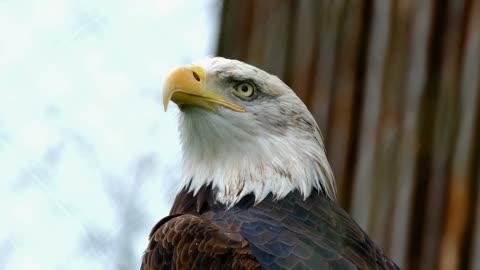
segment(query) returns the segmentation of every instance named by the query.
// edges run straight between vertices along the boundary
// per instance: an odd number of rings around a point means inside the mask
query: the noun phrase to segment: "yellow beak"
[[[169,100],[171,100],[177,104],[181,110],[182,110],[185,105],[191,105],[201,107],[216,112],[215,103],[237,112],[246,112],[242,106],[230,102],[226,100],[219,95],[204,88],[205,77],[205,73],[202,67],[194,65],[185,65],[187,66],[180,67],[174,70],[167,78],[164,85],[163,94],[163,100],[165,111],[167,111]]]

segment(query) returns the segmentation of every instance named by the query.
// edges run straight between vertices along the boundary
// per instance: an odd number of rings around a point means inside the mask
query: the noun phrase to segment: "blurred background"
[[[138,269],[150,228],[169,211],[180,173],[180,158],[175,105],[165,114],[160,102],[162,78],[174,67],[208,55],[219,55],[249,62],[285,80],[309,107],[321,127],[338,186],[338,201],[403,269],[480,269],[480,0],[265,0],[147,1],[2,0],[0,4],[0,209],[0,269]]]
[[[147,0],[143,1],[0,0],[0,265],[0,269],[24,270],[29,269],[51,270],[56,269],[139,269],[142,254],[148,242],[148,234],[155,223],[168,213],[180,174],[180,151],[176,120],[177,108],[173,105],[166,114],[161,103],[162,78],[173,68],[215,52],[221,1],[173,1]]]

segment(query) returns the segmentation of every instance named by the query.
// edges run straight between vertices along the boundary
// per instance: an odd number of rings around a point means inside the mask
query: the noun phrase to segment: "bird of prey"
[[[173,269],[399,269],[396,265],[374,244],[354,220],[334,202],[336,189],[331,169],[327,159],[319,128],[313,117],[304,104],[289,87],[278,78],[260,69],[242,62],[218,57],[210,57],[192,64],[180,67],[172,71],[164,83],[163,101],[166,110],[170,99],[180,107],[179,127],[183,158],[183,168],[180,186],[169,215],[158,222],[152,230],[147,248],[144,254],[141,269],[146,270]]]

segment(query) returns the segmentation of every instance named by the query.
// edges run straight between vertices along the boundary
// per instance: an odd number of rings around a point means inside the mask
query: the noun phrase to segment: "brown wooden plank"
[[[333,76],[335,68],[337,51],[337,43],[339,31],[341,25],[339,19],[341,14],[340,3],[334,0],[321,0],[315,1],[316,7],[317,18],[315,22],[317,26],[316,29],[316,56],[314,60],[314,76],[313,87],[314,91],[309,95],[309,99],[307,103],[311,112],[317,121],[324,135],[328,134],[328,126],[330,114],[330,102],[333,85]]]
[[[475,163],[477,164],[473,166],[476,174],[473,179],[472,186],[475,192],[472,197],[476,198],[476,202],[471,231],[472,235],[470,235],[471,242],[469,254],[470,255],[469,264],[471,270],[480,269],[480,142],[478,139],[480,136],[480,98],[477,93],[476,123],[475,129],[476,133],[473,140],[476,142],[476,146],[473,150]],[[471,9],[471,13],[469,27],[469,32],[468,36],[471,38],[467,41],[467,48],[480,48],[480,35],[480,0],[473,0],[470,7]],[[478,72],[476,79],[480,78],[480,72]],[[480,91],[480,87],[479,85],[477,91]],[[477,50],[477,58],[479,53]],[[478,65],[476,69],[480,69]],[[472,44],[472,45],[469,44],[469,40]],[[469,53],[467,50],[467,56]],[[475,56],[469,56],[473,58]]]
[[[266,48],[264,41],[266,35],[266,31],[268,31],[268,21],[272,14],[271,9],[275,7],[275,3],[270,0],[264,1],[256,2],[252,11],[251,17],[250,34],[248,41],[247,48],[247,56],[245,60],[249,63],[264,70],[266,65],[264,61],[265,60],[264,55]],[[284,47],[286,44],[279,44],[279,46]]]
[[[415,7],[415,1],[403,0],[405,1],[398,1],[393,5],[392,16],[392,27],[384,74],[381,101],[380,117],[379,126],[377,132],[377,146],[375,156],[375,162],[373,186],[372,185],[373,193],[372,216],[370,228],[372,238],[382,247],[387,247],[390,240],[390,228],[396,221],[392,219],[392,213],[394,201],[397,194],[395,189],[393,188],[399,180],[397,171],[399,146],[398,142],[401,137],[401,129],[405,105],[404,107],[405,90],[407,78],[411,48],[411,44],[410,40],[412,29],[413,16]]]
[[[469,269],[473,270],[480,269],[480,195],[480,185],[477,183],[480,183],[480,163],[477,159],[477,167],[476,165],[477,171],[476,176],[477,186],[476,195],[477,195],[475,208],[476,207],[472,233],[472,242],[469,261]],[[480,121],[476,122],[480,124]]]
[[[378,0],[373,2],[373,10],[370,37],[369,36],[366,76],[360,126],[359,139],[354,178],[354,182],[351,207],[351,213],[358,223],[365,229],[369,228],[371,217],[372,203],[373,189],[372,191],[375,175],[375,155],[377,144],[377,131],[379,124],[384,67],[385,67],[385,57],[387,52],[391,23],[390,16],[392,1],[388,0]]]
[[[284,78],[284,74],[287,64],[288,43],[290,38],[290,31],[288,31],[290,23],[290,14],[296,11],[292,9],[291,1],[287,0],[265,0],[263,1],[256,1],[252,16],[253,16],[252,24],[250,29],[251,33],[248,46],[248,54],[247,58],[248,62],[277,76]]]
[[[398,178],[393,187],[396,194],[392,217],[391,239],[389,249],[391,256],[398,265],[402,268],[406,268],[407,264],[407,252],[409,240],[411,213],[413,205],[412,195],[414,191],[415,181],[416,162],[418,157],[419,131],[418,127],[419,123],[421,101],[424,91],[426,83],[426,79],[428,40],[428,35],[424,34],[431,32],[432,1],[415,1],[412,16],[412,28],[409,47],[409,64],[406,73],[405,96],[402,126],[399,142],[398,163]]]
[[[306,102],[309,92],[312,92],[312,79],[314,67],[315,43],[316,34],[315,19],[316,12],[314,0],[302,0],[295,3],[298,5],[295,16],[293,16],[293,24],[291,36],[293,40],[289,51],[288,68],[287,67],[288,75],[286,78],[287,82],[302,100]]]
[[[458,91],[454,90],[459,88],[459,70],[461,59],[463,27],[464,27],[463,19],[465,11],[463,0],[453,0],[446,3],[437,2],[436,7],[437,11],[435,20],[436,26],[436,31],[432,40],[432,45],[439,54],[432,54],[432,71],[429,78],[432,82],[429,96],[425,96],[425,110],[430,111],[425,115],[433,114],[432,118],[423,120],[433,123],[433,130],[423,130],[426,134],[431,133],[431,137],[421,143],[431,144],[431,148],[424,148],[428,151],[430,166],[429,175],[420,177],[427,177],[427,187],[423,202],[416,207],[424,207],[425,211],[422,233],[421,249],[416,255],[418,265],[411,267],[421,269],[438,269],[439,248],[444,218],[445,196],[448,182],[455,135],[457,130]],[[419,179],[420,182],[426,179]]]
[[[447,204],[446,209],[446,222],[441,244],[440,257],[440,269],[460,269],[461,265],[460,262],[462,254],[463,242],[466,236],[467,227],[470,220],[468,216],[472,202],[473,196],[473,192],[469,189],[472,179],[475,175],[474,170],[474,146],[480,134],[476,129],[476,117],[478,113],[480,94],[480,17],[479,6],[473,6],[466,36],[466,44],[464,52],[463,63],[461,78],[459,106],[458,129],[452,163]],[[467,21],[469,16],[465,16]]]
[[[248,46],[251,32],[252,24],[252,13],[253,5],[252,0],[237,1],[235,0],[224,0],[223,2],[221,23],[220,28],[219,38],[217,51],[217,55],[235,59],[243,60],[247,60]]]
[[[471,184],[472,196],[475,200],[475,205],[470,214],[471,218],[469,232],[470,234],[465,237],[469,243],[467,252],[462,253],[464,254],[462,260],[463,262],[462,267],[468,264],[471,270],[480,269],[480,140],[477,139],[480,137],[480,95],[477,94],[476,123],[475,129],[477,133],[474,135],[475,145],[472,151],[474,154],[473,160],[477,163],[473,165],[473,171],[474,175]],[[475,9],[474,16],[474,22],[472,25],[476,25],[476,29],[480,29],[480,4],[480,0],[474,0],[473,9]],[[476,43],[480,42],[479,41],[478,31],[476,37]],[[480,78],[480,73],[477,74],[477,79]],[[476,90],[480,92],[480,87]]]
[[[355,106],[359,106],[358,101],[354,99],[359,96],[360,87],[356,85],[357,81],[357,68],[361,52],[361,38],[362,28],[367,26],[363,24],[364,4],[359,1],[339,1],[336,3],[343,3],[342,12],[342,22],[338,44],[338,53],[332,87],[331,107],[328,133],[326,136],[326,146],[328,150],[328,157],[335,175],[338,193],[337,200],[345,209],[349,207],[352,180],[352,174],[348,172],[351,168],[351,161],[353,138],[352,133],[353,121],[358,119],[353,114],[356,110]]]

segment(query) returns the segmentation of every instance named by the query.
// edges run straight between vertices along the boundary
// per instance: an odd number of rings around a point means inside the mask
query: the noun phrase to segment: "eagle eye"
[[[256,91],[255,86],[248,82],[243,82],[234,86],[234,94],[241,98],[251,100],[254,96],[256,93]]]

